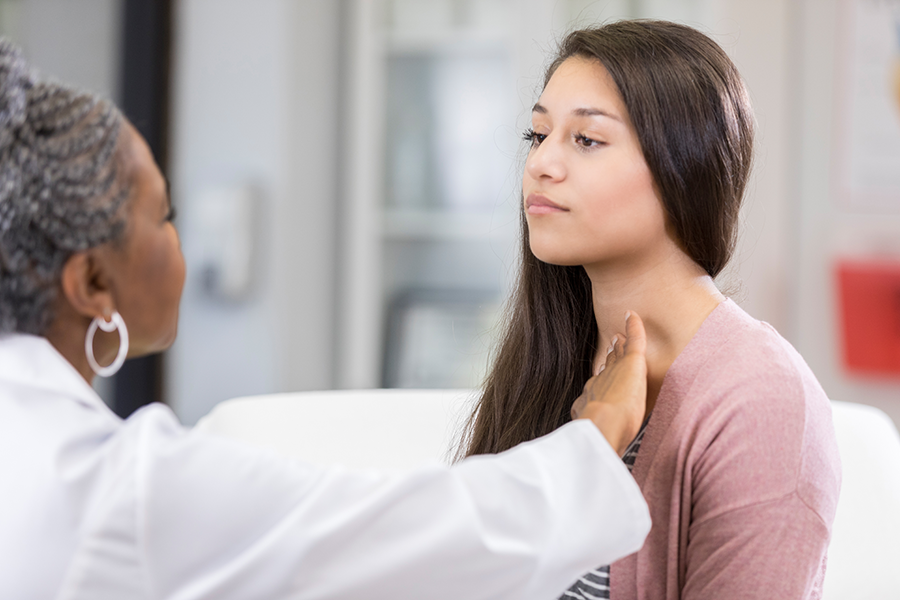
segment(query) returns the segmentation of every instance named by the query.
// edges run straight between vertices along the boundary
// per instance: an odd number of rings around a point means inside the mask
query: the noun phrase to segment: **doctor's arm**
[[[577,415],[593,417],[578,419],[549,435],[495,456],[476,456],[451,467],[437,466],[399,474],[323,469],[292,461],[233,442],[159,423],[144,437],[141,510],[148,577],[160,597],[236,599],[252,597],[345,598],[515,599],[520,600],[554,598],[584,572],[638,550],[650,528],[649,515],[639,489],[593,419],[629,421],[619,414],[628,403],[610,399],[625,377],[618,384],[602,390],[604,378],[590,382]],[[624,351],[613,357],[607,376],[622,370]]]
[[[438,466],[395,475],[318,468],[284,460],[275,455],[202,434],[154,429],[166,439],[146,440],[154,446],[139,488],[143,489],[139,519],[148,578],[160,597],[234,599],[253,597],[330,598],[528,599],[555,597],[584,571],[638,550],[649,528],[649,516],[639,490],[619,458],[591,423],[580,421],[566,425],[548,436],[495,456],[473,457],[453,467]]]

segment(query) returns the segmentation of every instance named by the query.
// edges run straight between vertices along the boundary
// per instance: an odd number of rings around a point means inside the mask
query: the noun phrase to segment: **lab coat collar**
[[[0,335],[0,380],[49,391],[64,396],[70,397],[82,404],[113,416],[115,415],[69,361],[59,353],[56,349],[46,338],[28,334],[12,333]]]

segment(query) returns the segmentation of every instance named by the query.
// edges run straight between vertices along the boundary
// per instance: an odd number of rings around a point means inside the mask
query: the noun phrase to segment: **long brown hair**
[[[544,87],[563,61],[576,56],[599,61],[606,68],[616,85],[636,131],[646,163],[661,194],[668,222],[685,252],[712,277],[718,275],[732,256],[736,239],[738,215],[752,159],[753,117],[745,85],[734,64],[714,41],[691,27],[663,21],[632,20],[576,31],[565,37],[545,76]],[[508,304],[504,335],[462,443],[465,455],[496,453],[548,433],[570,420],[570,407],[590,376],[599,333],[593,311],[590,280],[581,266],[556,266],[540,261],[531,253],[527,225],[522,213],[522,256],[518,284]]]

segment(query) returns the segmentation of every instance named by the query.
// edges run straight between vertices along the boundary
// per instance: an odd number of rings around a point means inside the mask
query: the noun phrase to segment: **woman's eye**
[[[528,142],[529,142],[532,147],[538,146],[546,137],[546,135],[537,133],[532,129],[527,129],[523,135],[523,139]]]
[[[170,208],[165,218],[166,222],[173,222],[177,214],[175,207],[170,207]]]
[[[577,143],[583,147],[588,148],[604,145],[604,142],[597,140],[592,139],[582,134],[577,134],[575,137]]]

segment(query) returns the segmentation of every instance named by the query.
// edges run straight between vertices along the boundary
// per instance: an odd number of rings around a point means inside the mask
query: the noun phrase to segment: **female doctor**
[[[553,599],[584,571],[638,550],[650,526],[641,494],[617,455],[638,430],[645,408],[643,332],[639,317],[629,319],[628,339],[611,352],[605,373],[589,382],[573,409],[574,422],[548,436],[496,456],[468,459],[451,468],[437,466],[397,475],[323,469],[182,428],[166,406],[150,405],[123,422],[108,409],[90,386],[95,374],[114,372],[126,357],[161,351],[173,342],[185,270],[165,183],[143,139],[111,103],[58,84],[37,81],[15,47],[0,40],[0,598],[117,599],[144,598],[211,599],[312,598]]]

